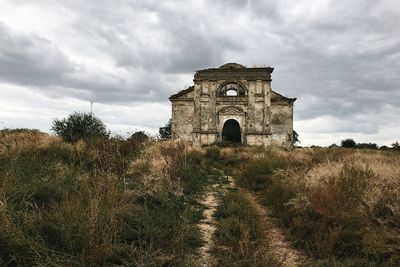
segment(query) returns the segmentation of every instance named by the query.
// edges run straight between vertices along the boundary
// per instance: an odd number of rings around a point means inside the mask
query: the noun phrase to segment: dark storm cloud
[[[245,48],[239,39],[229,31],[225,31],[219,22],[222,17],[218,14],[218,10],[191,10],[192,6],[190,2],[181,1],[175,2],[145,2],[136,1],[131,3],[124,13],[129,19],[115,23],[115,17],[110,17],[107,9],[93,13],[82,19],[88,27],[84,30],[104,41],[98,44],[100,49],[113,57],[117,66],[127,68],[142,68],[152,70],[156,69],[166,73],[190,73],[194,70],[211,66],[216,66],[224,62],[224,50],[243,52]]]
[[[151,78],[158,76],[148,72],[137,71],[134,79],[128,76],[121,76],[111,73],[97,73],[88,71],[84,66],[75,63],[53,43],[47,39],[34,34],[28,35],[24,35],[20,33],[14,32],[4,24],[0,24],[0,80],[17,84],[31,87],[37,90],[45,92],[55,97],[70,96],[85,100],[94,100],[105,103],[109,102],[144,101],[153,101],[159,97],[167,98],[169,92],[156,92],[159,88],[160,79]]]
[[[13,32],[12,30],[2,23],[0,23],[0,79],[25,85],[42,86],[47,86],[56,83],[62,78],[63,74],[68,74],[74,72],[74,67],[69,60],[67,56],[57,49],[50,41],[33,34],[28,36],[21,35]]]
[[[273,13],[278,15],[272,30],[278,37],[278,43],[282,44],[279,48],[275,47],[277,55],[270,55],[276,68],[273,85],[277,91],[282,91],[288,95],[298,96],[295,115],[297,119],[310,119],[326,115],[334,116],[338,118],[358,120],[357,115],[372,112],[384,112],[383,107],[387,105],[396,107],[400,106],[400,92],[399,88],[400,76],[400,28],[393,26],[397,23],[400,13],[399,2],[390,1],[386,2],[367,1],[345,2],[319,2],[326,3],[313,12],[312,7],[301,11],[303,7],[299,4],[298,10],[294,9],[289,12],[292,16],[284,15],[287,10],[271,6]],[[386,118],[383,116],[370,119],[371,124],[361,120],[357,127],[359,131],[377,131],[379,126],[387,123]],[[255,14],[261,9],[253,5]],[[297,16],[292,14],[297,12],[301,12]]]

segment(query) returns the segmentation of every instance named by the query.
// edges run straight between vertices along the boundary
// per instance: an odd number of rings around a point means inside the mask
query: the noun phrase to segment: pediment
[[[221,109],[218,113],[218,114],[223,115],[245,115],[245,111],[241,107],[229,106],[230,107],[225,107]]]
[[[277,102],[281,101],[293,103],[296,99],[297,98],[288,98],[272,90],[271,93],[272,93],[271,96],[271,102]]]

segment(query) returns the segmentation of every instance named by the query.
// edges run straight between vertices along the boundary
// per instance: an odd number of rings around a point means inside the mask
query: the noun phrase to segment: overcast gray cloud
[[[105,120],[120,130],[134,125],[154,130],[167,119],[168,114],[160,115],[152,111],[155,105],[168,113],[169,107],[168,96],[192,83],[194,71],[202,68],[215,67],[231,61],[251,66],[265,64],[275,67],[272,86],[275,90],[288,96],[299,98],[295,105],[295,127],[304,138],[304,144],[337,142],[343,135],[353,135],[366,141],[385,142],[391,138],[395,141],[398,137],[395,131],[400,123],[398,116],[400,104],[400,4],[400,0],[374,1],[365,0],[347,1],[291,1],[233,0],[225,1],[205,0],[179,1],[132,0],[54,1],[4,0],[0,4],[0,86],[37,94],[29,99],[40,99],[74,101],[82,104],[92,99],[108,112]],[[141,115],[131,107],[148,107],[148,114],[154,114],[148,122],[138,119]],[[11,121],[10,112],[2,106],[0,121]],[[66,114],[59,107],[47,108],[46,112],[61,115]],[[15,101],[17,94],[0,99],[0,101]],[[121,109],[126,119],[121,121]],[[78,106],[70,105],[71,110]]]

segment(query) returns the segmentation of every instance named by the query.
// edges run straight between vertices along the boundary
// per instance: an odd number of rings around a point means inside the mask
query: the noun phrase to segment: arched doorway
[[[225,141],[235,143],[241,143],[241,132],[239,123],[236,120],[232,119],[228,119],[224,124],[222,132],[222,141]]]

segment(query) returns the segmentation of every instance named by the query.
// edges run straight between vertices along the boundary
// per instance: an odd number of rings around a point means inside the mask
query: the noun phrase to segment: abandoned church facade
[[[271,90],[271,75],[274,68],[266,67],[248,68],[236,63],[229,63],[217,68],[211,68],[197,71],[194,76],[194,85],[173,95],[169,98],[172,103],[172,137],[176,139],[183,139],[191,141],[196,145],[211,144],[225,141],[242,143],[252,145],[267,145],[276,144],[291,148],[293,139],[293,104],[296,98],[287,98]]]

